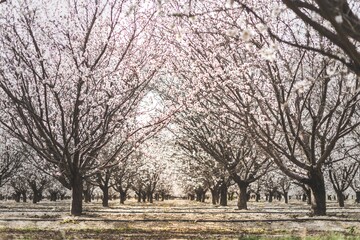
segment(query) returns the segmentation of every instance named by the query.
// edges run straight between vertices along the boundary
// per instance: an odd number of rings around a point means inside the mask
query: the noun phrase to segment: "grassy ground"
[[[236,210],[235,202],[231,202],[228,207],[222,207],[214,206],[208,203],[199,203],[182,200],[173,200],[151,204],[128,201],[125,205],[121,205],[114,201],[109,208],[102,208],[100,201],[84,205],[84,215],[80,217],[73,217],[68,215],[69,202],[51,202],[45,201],[35,205],[30,203],[0,202],[0,239],[265,239],[360,239],[360,208],[350,203],[343,209],[338,208],[335,203],[329,203],[328,208],[328,216],[322,217],[309,217],[309,207],[301,202],[293,202],[288,205],[280,202],[268,203],[263,202],[257,203],[249,202],[249,210]]]
[[[323,239],[360,239],[360,237],[355,235],[350,235],[338,233],[321,233],[309,236],[299,236],[285,235],[281,236],[277,235],[272,235],[273,233],[266,235],[262,232],[256,234],[252,231],[250,234],[245,232],[241,233],[208,232],[183,232],[185,233],[173,232],[145,231],[140,229],[131,229],[126,230],[122,229],[112,229],[98,230],[94,229],[82,230],[63,230],[59,231],[53,230],[27,229],[3,229],[1,232],[1,239],[54,239],[102,239],[106,240],[119,239],[130,239],[134,240],[143,239],[219,239],[223,240],[228,239],[255,239],[298,239],[318,240]]]

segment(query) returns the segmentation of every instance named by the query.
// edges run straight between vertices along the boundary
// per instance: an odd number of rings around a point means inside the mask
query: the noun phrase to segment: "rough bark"
[[[288,196],[288,192],[284,192],[283,196],[284,194],[285,203],[288,204],[288,199],[289,201]]]
[[[339,207],[343,207],[345,206],[344,201],[345,203],[345,197],[343,193],[344,192],[339,191],[337,192],[336,192],[339,205]]]
[[[102,186],[101,189],[103,193],[102,204],[103,207],[109,207],[109,188],[106,186]]]
[[[127,192],[122,190],[120,192],[120,204],[124,204],[126,199]]]
[[[64,193],[62,194],[60,194],[60,200],[64,200],[65,199],[65,195],[67,194]]]
[[[84,201],[87,203],[91,202],[91,193],[90,189],[86,189],[85,191],[84,189]]]
[[[218,203],[218,199],[219,191],[218,193],[217,189],[213,188],[214,189],[210,189],[211,193],[212,200],[212,204],[215,205]]]
[[[228,188],[225,182],[220,186],[220,205],[223,206],[227,206],[227,200]]]
[[[270,204],[273,200],[273,194],[271,190],[269,193],[268,202],[270,202]]]
[[[50,192],[50,201],[56,201],[57,199],[57,192]]]
[[[38,197],[39,194],[37,190],[35,189],[31,189],[33,190],[33,194],[32,203],[35,204],[39,201],[39,195]]]
[[[21,194],[20,192],[15,192],[14,197],[14,199],[16,202],[20,202]]]
[[[153,203],[153,194],[154,193],[150,192],[148,194],[148,201],[149,203]]]
[[[21,193],[23,202],[27,202],[27,195],[26,191],[24,191]]]
[[[246,209],[247,209],[247,192],[248,184],[246,183],[241,182],[237,184],[239,185],[238,186],[240,191],[238,199],[238,203],[237,205],[239,210]]]
[[[142,198],[142,202],[146,202],[147,196],[145,192],[142,192],[141,196]]]
[[[257,192],[256,195],[256,202],[260,201],[261,196],[259,192]]]
[[[314,171],[310,172],[310,177],[309,186],[311,190],[312,196],[311,206],[312,210],[312,214],[316,216],[321,216],[326,215],[326,195],[325,184],[323,174],[319,171]]]
[[[360,203],[360,191],[356,191],[356,197],[355,201],[356,203]]]
[[[71,215],[78,216],[80,216],[82,213],[82,199],[83,185],[82,187],[83,182],[81,176],[78,175],[80,174],[74,174],[75,176],[73,177],[72,186],[72,193],[71,208],[70,213],[71,211]]]

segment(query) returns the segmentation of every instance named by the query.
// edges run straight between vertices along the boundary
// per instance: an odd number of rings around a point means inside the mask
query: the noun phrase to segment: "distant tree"
[[[43,199],[44,195],[45,189],[47,189],[52,181],[53,181],[52,177],[40,170],[32,166],[31,166],[29,162],[26,167],[24,167],[25,174],[27,183],[32,192],[32,201],[33,203],[37,203],[41,201]]]
[[[336,164],[332,164],[328,166],[328,170],[329,178],[337,197],[338,202],[340,207],[344,207],[345,196],[344,193],[351,185],[351,184],[359,169],[359,163],[357,162],[339,162]]]
[[[21,196],[23,201],[23,202],[27,202],[29,188],[26,177],[25,176],[22,171],[18,171],[17,173],[13,175],[9,183],[11,187],[14,192],[13,196],[15,201],[18,202],[20,202]]]
[[[56,201],[61,198],[62,195],[66,194],[66,188],[59,182],[56,179],[52,178],[54,179],[50,179],[50,183],[49,183],[47,188],[46,189],[49,194],[50,200],[51,201]]]
[[[112,186],[114,190],[120,194],[119,198],[121,204],[124,204],[127,197],[128,192],[131,188],[131,187],[134,182],[135,177],[137,173],[137,168],[136,161],[131,161],[128,159],[124,160],[119,165],[115,167],[112,182],[113,180],[113,184]]]
[[[191,151],[196,155],[196,151],[200,150],[205,152],[226,171],[228,176],[238,185],[240,191],[238,205],[238,209],[247,209],[247,191],[250,184],[263,176],[269,169],[272,163],[268,157],[253,143],[249,137],[238,132],[234,131],[230,123],[222,122],[219,116],[215,112],[197,113],[188,113],[187,117],[182,118],[182,122],[180,126],[189,143],[181,144],[186,148]],[[193,145],[193,149],[189,148]]]
[[[261,193],[263,186],[263,181],[261,177],[260,179],[259,179],[251,184],[249,188],[249,191],[255,194],[255,200],[256,202],[260,201],[261,197]]]
[[[158,185],[155,199],[163,201],[168,199],[171,195],[172,189],[173,188],[172,183],[171,183],[167,181],[163,178],[159,183]]]
[[[263,184],[262,182],[264,193],[265,191],[266,200],[269,202],[273,202],[275,196],[277,195],[279,187],[277,175],[273,172],[266,174],[263,179]]]
[[[194,180],[196,182],[202,183],[210,189],[213,204],[218,204],[220,201],[220,205],[225,206],[227,205],[227,195],[228,181],[230,181],[230,177],[226,170],[222,165],[218,163],[208,154],[203,150],[196,143],[188,141],[188,137],[185,136],[184,139],[177,139],[177,145],[181,153],[178,157],[182,159],[184,165],[182,168],[183,173]]]
[[[91,184],[100,188],[102,192],[102,206],[105,207],[109,207],[109,191],[112,186],[111,180],[114,170],[113,166],[112,168],[107,168],[103,170],[98,171],[94,176],[94,180]]]
[[[278,191],[283,195],[285,203],[287,204],[289,200],[289,191],[292,184],[292,182],[290,178],[288,176],[284,175],[280,175],[279,178],[279,187]]]
[[[19,144],[16,140],[11,140],[11,138],[4,133],[0,137],[0,187],[4,186],[4,185],[10,181],[13,176],[25,160],[26,158],[26,149]]]

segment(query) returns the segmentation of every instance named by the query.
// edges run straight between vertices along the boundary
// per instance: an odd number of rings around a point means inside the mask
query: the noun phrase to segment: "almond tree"
[[[344,193],[350,186],[359,168],[359,163],[355,162],[351,163],[349,163],[345,165],[341,164],[336,164],[336,166],[332,166],[329,170],[328,172],[330,180],[331,183],[337,196],[339,207],[344,207],[345,196]]]
[[[26,179],[29,187],[32,191],[32,201],[34,204],[40,202],[43,198],[43,194],[46,188],[49,187],[50,181],[49,176],[42,173],[38,170],[39,171],[32,171],[27,173]],[[25,170],[28,171],[29,171],[29,169]]]
[[[27,202],[28,193],[29,187],[27,183],[26,178],[22,171],[20,171],[13,175],[9,183],[14,192],[13,197],[14,195],[14,199],[16,202],[20,202],[21,196],[23,201],[23,202]]]
[[[143,196],[143,201],[146,200],[150,203],[153,203],[154,198],[154,194],[158,191],[160,183],[164,181],[169,181],[171,173],[169,170],[169,163],[167,160],[166,151],[167,153],[168,146],[162,142],[163,138],[163,133],[159,132],[157,136],[149,139],[140,147],[141,154],[139,155],[137,172],[138,186],[140,182]]]
[[[47,189],[48,194],[49,192],[50,201],[58,201],[56,200],[61,199],[61,196],[66,194],[66,190],[68,190],[55,179],[51,179],[51,181]]]
[[[181,138],[178,134],[176,141],[176,145],[179,150],[176,157],[182,162],[182,166],[180,166],[181,171],[187,176],[194,179],[195,183],[196,181],[202,182],[210,189],[212,198],[212,202],[214,205],[218,203],[222,206],[227,206],[227,192],[229,184],[232,180],[224,167],[216,161],[214,160],[212,156],[207,153],[195,142],[190,139],[186,133],[181,135]]]
[[[135,177],[139,174],[138,169],[140,166],[139,161],[140,155],[138,154],[132,154],[131,156],[118,164],[114,169],[114,173],[112,179],[113,185],[112,183],[112,188],[121,195],[119,196],[120,200],[120,204],[124,204],[127,197],[127,192],[131,189],[132,185],[134,182]]]
[[[112,187],[111,178],[113,174],[115,169],[113,168],[107,168],[105,169],[97,172],[94,176],[94,180],[92,181],[92,185],[99,187],[101,189],[103,198],[102,199],[102,206],[105,207],[109,207],[109,189]]]
[[[281,176],[280,174],[279,184],[279,188],[278,191],[283,195],[285,203],[287,204],[289,200],[289,193],[290,187],[292,183],[290,178],[285,175]]]
[[[38,156],[37,161],[42,161],[64,186],[72,190],[71,215],[82,215],[82,200],[83,182],[85,178],[127,156],[142,138],[155,129],[147,130],[154,122],[149,121],[144,124],[134,120],[138,107],[146,92],[147,85],[156,75],[163,62],[161,58],[164,54],[158,51],[159,39],[154,38],[154,11],[150,5],[133,4],[129,1],[97,1],[93,2],[78,0],[66,2],[54,0],[46,2],[32,2],[17,4],[12,1],[1,4],[1,30],[0,47],[2,56],[0,62],[1,118],[0,122],[11,135],[31,147]],[[111,143],[113,150],[106,159],[98,158],[100,150]]]
[[[260,149],[256,147],[249,137],[245,135],[241,135],[237,132],[232,131],[231,123],[221,122],[221,117],[217,115],[215,111],[205,112],[207,113],[189,114],[183,118],[180,127],[189,141],[188,148],[192,143],[194,154],[197,149],[200,149],[206,153],[225,170],[232,180],[238,185],[240,192],[238,202],[238,209],[247,209],[247,190],[249,185],[263,176],[269,169],[272,162],[264,155]]]
[[[181,166],[179,166],[179,170],[181,174],[181,182],[185,193],[187,193],[191,200],[201,201],[204,202],[205,200],[205,195],[209,188],[213,188],[215,183],[219,177],[217,174],[219,173],[218,168],[207,154],[194,146],[193,143],[190,147],[187,143],[178,143],[181,147],[179,153],[180,153],[177,157],[181,163]],[[216,196],[212,195],[214,201]]]

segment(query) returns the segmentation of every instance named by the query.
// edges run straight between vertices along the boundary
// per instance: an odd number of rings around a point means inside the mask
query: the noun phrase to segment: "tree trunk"
[[[248,184],[246,183],[240,182],[242,183],[238,183],[238,185],[240,192],[238,199],[238,203],[237,205],[239,210],[246,209],[247,209],[247,190]]]
[[[226,184],[227,183],[223,183],[220,187],[220,205],[223,206],[227,206],[227,200],[228,188]]]
[[[324,179],[323,174],[319,171],[312,171],[310,176],[310,180],[309,187],[311,188],[312,198],[312,214],[316,216],[321,216],[326,215],[326,193]]]
[[[109,188],[107,186],[103,186],[102,188],[101,186],[102,193],[103,191],[102,206],[105,207],[109,207]]]
[[[142,202],[146,202],[147,195],[145,194],[147,193],[142,193]]]
[[[218,193],[215,189],[210,189],[211,193],[212,200],[212,204],[215,205],[217,204],[217,200],[216,202],[217,198],[216,200],[217,196],[215,196],[219,194]]]
[[[38,194],[39,194],[37,190],[36,189],[32,189],[33,191],[33,196],[32,203],[35,204],[38,202],[38,197],[39,199]]]
[[[271,190],[269,193],[268,203],[269,201],[271,203],[273,200],[273,193]]]
[[[50,201],[56,201],[57,199],[57,192],[51,192],[50,195]]]
[[[120,204],[124,204],[126,199],[126,191],[120,191]]]
[[[360,191],[356,191],[356,197],[355,201],[356,203],[360,203]]]
[[[311,205],[312,196],[311,191],[311,189],[307,189],[303,195],[303,201],[306,201],[308,205]]]
[[[310,205],[312,204],[312,197],[311,190],[309,191],[310,193],[307,197],[307,204]]]
[[[26,192],[22,192],[21,194],[23,199],[23,202],[27,202],[27,196]]]
[[[256,194],[256,202],[259,202],[260,200],[261,195],[260,194],[258,191]]]
[[[307,201],[307,195],[308,194],[304,193],[302,195],[302,200],[303,202]]]
[[[345,197],[343,193],[344,192],[338,191],[336,192],[337,196],[339,205],[339,207],[344,207]]]
[[[189,194],[189,197],[191,201],[194,201],[195,199],[195,195],[193,194]]]
[[[82,187],[83,182],[81,177],[78,172],[74,177],[73,175],[72,188],[72,193],[71,208],[70,213],[71,211],[71,215],[78,216],[80,216],[82,213],[82,199],[83,185]]]
[[[21,194],[20,192],[15,192],[14,197],[14,199],[16,202],[20,202]]]
[[[288,192],[284,192],[284,195],[285,203],[288,204]]]
[[[153,194],[151,191],[149,194],[149,203],[153,203]]]
[[[201,199],[201,193],[200,192],[196,192],[196,201],[199,201],[200,203]]]
[[[204,191],[201,196],[201,202],[205,202],[206,196],[206,192]]]
[[[84,192],[84,201],[87,203],[91,202],[91,194],[90,189],[86,189]]]

